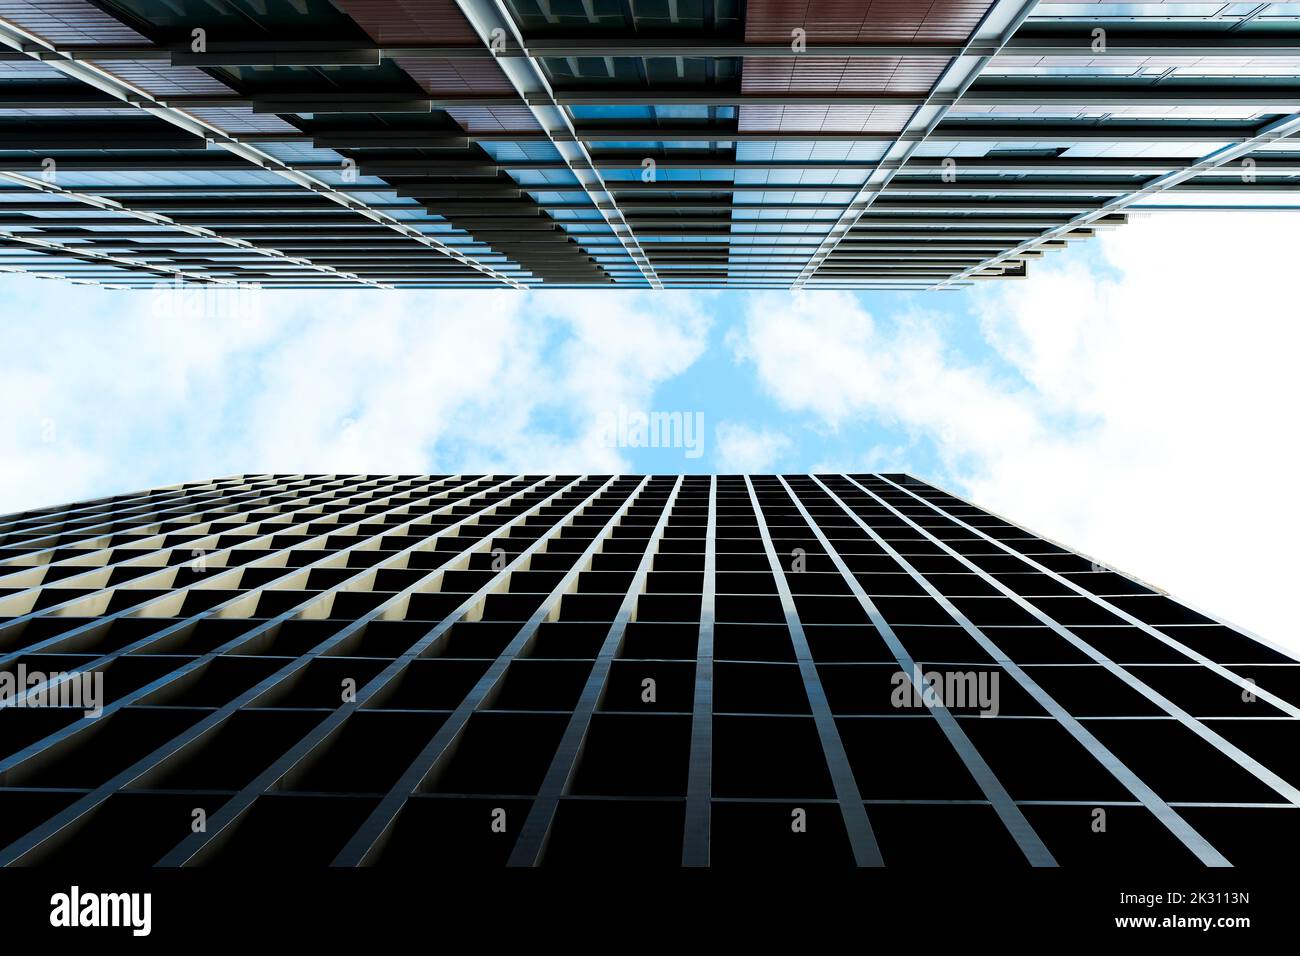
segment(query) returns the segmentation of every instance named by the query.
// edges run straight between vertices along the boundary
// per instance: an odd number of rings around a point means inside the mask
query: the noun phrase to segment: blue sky
[[[98,289],[21,276],[0,276],[0,395],[7,413],[0,434],[0,512],[220,475],[248,472],[713,471],[906,470],[1294,648],[1300,641],[1286,601],[1297,565],[1287,544],[1300,530],[1287,499],[1295,464],[1297,323],[1283,289],[1292,270],[1293,213],[1166,213],[1149,217],[1031,264],[1030,278],[942,294],[761,293],[269,292],[221,299]],[[703,416],[702,447],[637,448],[610,442],[608,426],[622,411]]]

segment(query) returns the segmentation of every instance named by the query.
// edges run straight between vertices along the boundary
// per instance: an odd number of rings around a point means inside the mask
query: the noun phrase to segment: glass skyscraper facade
[[[966,0],[243,0],[0,0],[0,269],[123,287],[179,282],[295,287],[957,288],[987,278],[1023,276],[1034,259],[1143,211],[1173,216],[1181,209],[1292,206],[1300,159],[1289,137],[1300,127],[1300,6],[1284,3],[1084,3]]]
[[[816,475],[252,475],[205,481],[0,517],[0,865],[225,866],[522,866],[609,863],[733,867],[768,863],[952,867],[1266,864],[1300,838],[1300,661],[1150,586],[905,474]]]

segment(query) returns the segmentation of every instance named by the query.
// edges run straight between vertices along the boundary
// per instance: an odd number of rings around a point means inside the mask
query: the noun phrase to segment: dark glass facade
[[[964,0],[286,0],[0,0],[0,269],[131,288],[172,281],[290,287],[957,288],[981,279],[1024,275],[1033,258],[1121,223],[1132,210],[1293,206],[1300,157],[1289,138],[1300,126],[1300,12],[1287,3],[1082,3]]]
[[[0,517],[0,864],[6,865],[475,867],[598,864],[737,867],[761,864],[933,866],[935,854],[975,866],[1248,865],[1270,861],[1300,839],[1300,663],[1287,654],[1150,586],[904,474],[767,476],[250,475],[188,484]]]

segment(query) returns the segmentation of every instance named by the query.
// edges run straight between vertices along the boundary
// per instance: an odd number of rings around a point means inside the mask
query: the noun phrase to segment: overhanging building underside
[[[1300,8],[1293,4],[814,0],[0,0],[0,269],[131,288],[172,281],[290,287],[954,288],[981,279],[1023,276],[1032,259],[1124,221],[1129,212],[1294,205],[1300,165]]]

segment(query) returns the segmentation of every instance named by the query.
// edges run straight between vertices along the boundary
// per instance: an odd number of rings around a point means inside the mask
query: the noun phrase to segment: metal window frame
[[[500,68],[534,116],[552,146],[587,193],[590,200],[652,288],[663,288],[652,264],[640,246],[635,232],[624,216],[564,107],[560,105],[539,63],[530,56],[496,58]],[[503,39],[512,38],[522,46],[519,29],[512,16],[501,0],[455,0],[457,7],[481,39],[486,48],[491,52],[494,35]]]
[[[832,255],[842,239],[849,234],[888,186],[898,168],[906,164],[921,143],[929,137],[943,120],[952,104],[958,102],[994,54],[972,52],[984,43],[999,48],[1008,41],[1036,6],[1038,0],[994,0],[963,46],[962,52],[955,56],[932,87],[926,101],[915,110],[903,129],[886,149],[882,159],[896,165],[874,170],[827,233],[821,245],[809,258],[803,270],[792,284],[792,291],[801,291],[824,262]]]
[[[57,46],[5,20],[0,20],[0,43],[137,108],[217,145],[259,167],[272,172],[357,214],[428,246],[509,286],[520,289],[523,285],[486,267],[456,250],[341,192],[319,178],[303,172],[249,144],[247,135],[235,136],[210,123],[168,106],[160,99],[97,66],[68,56]]]

